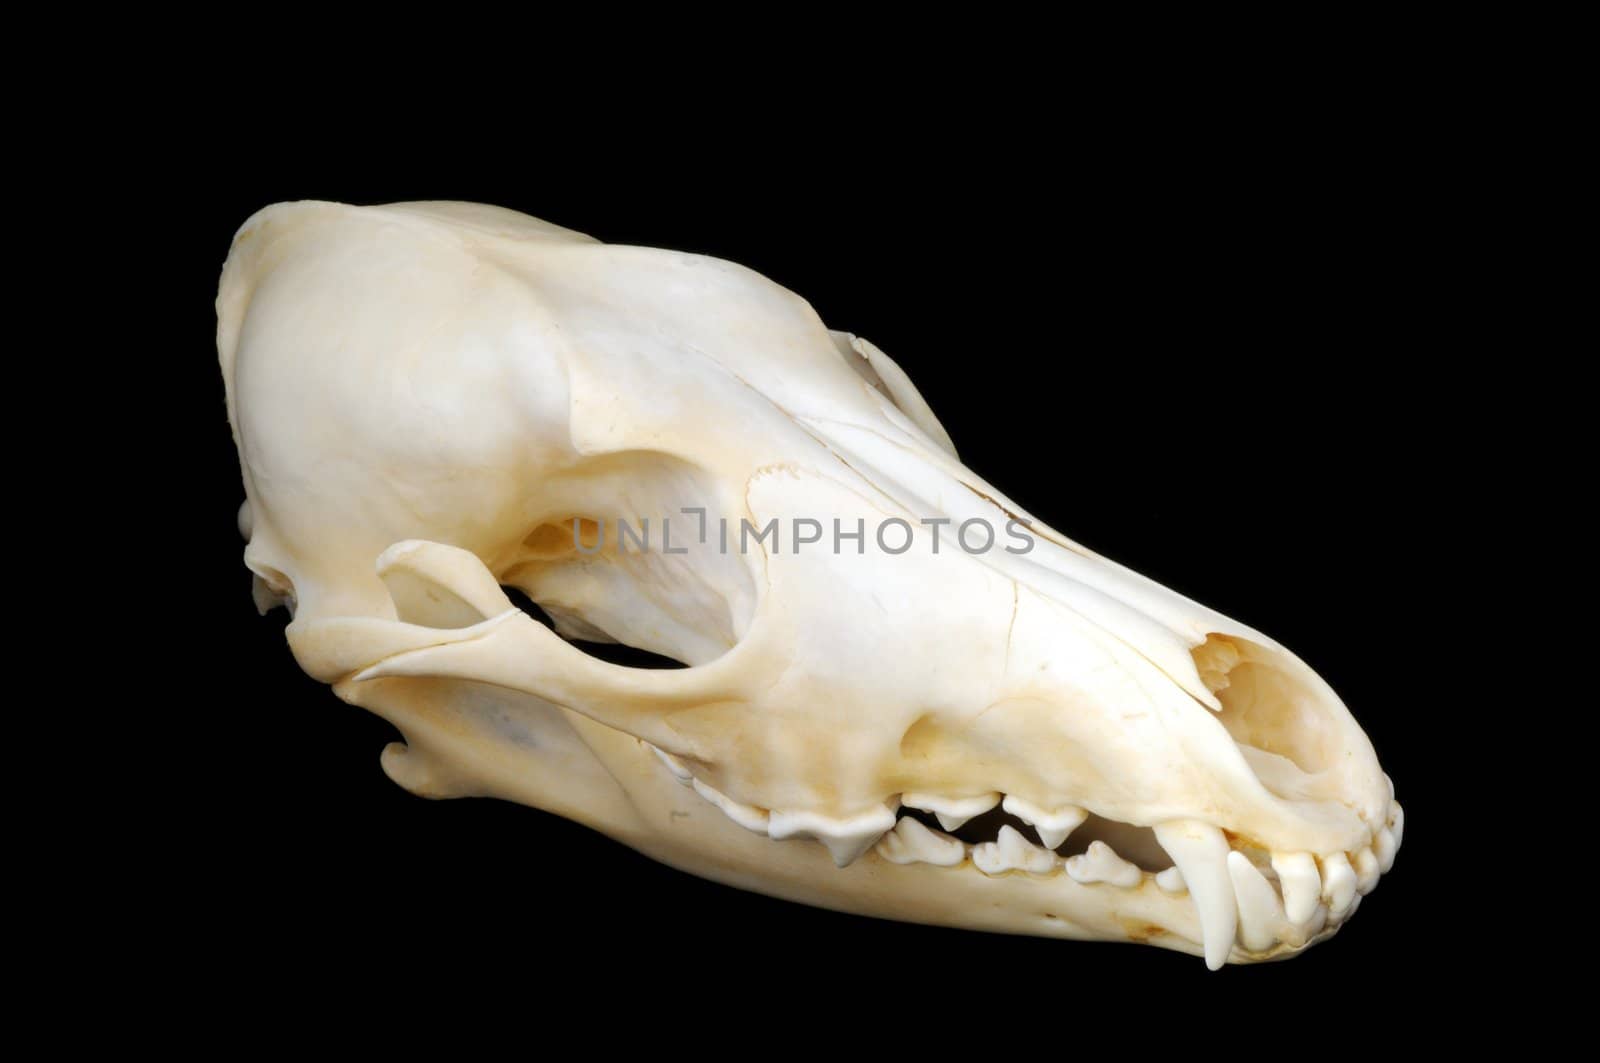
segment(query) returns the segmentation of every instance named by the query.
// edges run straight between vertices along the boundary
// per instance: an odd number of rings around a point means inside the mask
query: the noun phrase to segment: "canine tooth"
[[[1059,860],[1053,853],[1035,846],[1013,827],[1006,825],[1001,827],[996,842],[983,843],[973,848],[973,863],[984,873],[993,876],[1012,870],[1020,870],[1035,874],[1047,874],[1056,868]]]
[[[1204,941],[1205,960],[1209,969],[1217,970],[1226,962],[1233,945],[1237,925],[1238,913],[1231,877],[1227,869],[1228,842],[1219,828],[1199,821],[1179,820],[1158,825],[1154,829],[1158,841],[1177,866],[1195,902]]]
[[[1374,844],[1374,849],[1380,873],[1386,874],[1392,869],[1398,848],[1393,832],[1389,827],[1383,827],[1377,833]]]
[[[1185,893],[1187,888],[1181,872],[1174,866],[1158,873],[1155,877],[1156,883],[1162,891],[1173,894]]]
[[[681,759],[664,751],[650,743],[645,743],[654,754],[668,769],[679,782],[685,785],[692,785],[693,776],[691,772]]]
[[[878,855],[895,864],[925,863],[945,867],[959,865],[965,858],[965,847],[959,840],[941,832],[930,829],[914,818],[901,817],[894,829],[884,835],[875,848]]]
[[[903,794],[901,800],[904,805],[934,814],[941,825],[947,831],[955,831],[972,819],[994,808],[1001,800],[1001,795],[997,791],[986,794],[962,798],[950,798],[937,795],[914,793]]]
[[[1013,795],[1007,795],[1002,802],[1002,809],[1034,827],[1045,847],[1052,850],[1060,846],[1066,839],[1088,816],[1087,810],[1073,806],[1067,806],[1051,811]]]
[[[1356,874],[1345,854],[1341,852],[1321,858],[1323,891],[1328,903],[1330,917],[1336,920],[1346,916],[1356,895]]]
[[[787,811],[775,810],[771,813],[768,831],[770,837],[777,840],[799,837],[814,838],[828,849],[838,867],[846,867],[874,846],[896,823],[896,812],[883,804],[870,811],[851,817],[840,819],[808,811]]]
[[[1369,846],[1357,852],[1354,867],[1357,878],[1357,891],[1364,895],[1371,892],[1376,886],[1381,873],[1378,858]]]
[[[693,789],[702,797],[717,807],[732,820],[739,825],[757,833],[768,833],[769,813],[765,810],[738,802],[696,778],[692,780]]]
[[[1312,917],[1320,901],[1322,885],[1314,857],[1311,853],[1300,852],[1296,853],[1272,853],[1271,864],[1281,883],[1286,918],[1293,924],[1304,924]]]
[[[1277,932],[1283,921],[1284,913],[1275,891],[1267,880],[1242,852],[1233,851],[1228,854],[1227,863],[1238,907],[1239,935],[1241,943],[1248,951],[1260,952],[1271,948],[1277,941]]]
[[[1401,845],[1404,825],[1404,815],[1402,807],[1398,802],[1394,802],[1391,807],[1389,828],[1393,836],[1394,842],[1397,849]]]
[[[1124,888],[1129,888],[1139,885],[1142,879],[1142,872],[1137,866],[1123,859],[1106,843],[1098,840],[1090,843],[1086,852],[1069,858],[1066,862],[1066,871],[1073,880],[1083,884],[1101,882]]]

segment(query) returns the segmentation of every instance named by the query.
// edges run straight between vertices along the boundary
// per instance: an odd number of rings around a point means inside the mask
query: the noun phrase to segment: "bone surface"
[[[304,671],[401,730],[381,759],[392,780],[423,797],[491,796],[551,811],[690,873],[794,901],[903,921],[1065,938],[1143,942],[1200,956],[1212,967],[1287,956],[1331,936],[1394,865],[1405,822],[1368,739],[1337,695],[1304,662],[1268,637],[1086,550],[1036,519],[958,460],[956,446],[903,369],[872,342],[827,328],[803,299],[739,265],[688,253],[610,244],[494,206],[438,202],[366,207],[298,201],[262,209],[237,232],[217,293],[219,356],[246,499],[237,516],[257,607],[289,609],[288,646]],[[575,641],[619,643],[675,660],[681,668],[626,667],[586,653]],[[545,621],[516,607],[507,587],[539,605]]]

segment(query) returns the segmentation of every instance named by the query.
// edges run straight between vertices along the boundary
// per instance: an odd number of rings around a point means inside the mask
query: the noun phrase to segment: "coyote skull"
[[[1368,740],[1337,697],[1305,664],[1270,639],[1087,551],[1039,523],[969,470],[904,372],[870,342],[826,329],[805,301],[747,269],[693,254],[611,245],[499,208],[449,202],[357,207],[304,201],[265,208],[239,230],[220,282],[218,346],[247,498],[239,514],[258,605],[290,608],[289,646],[305,671],[400,728],[382,763],[397,783],[424,796],[494,795],[575,819],[676,868],[763,893],[862,914],[1007,932],[1147,942],[1204,956],[1210,967],[1288,955],[1331,934],[1394,861],[1403,819]],[[587,654],[569,640],[615,641],[678,659],[683,669],[628,668]],[[554,631],[514,605],[504,588],[520,589],[549,615]]]

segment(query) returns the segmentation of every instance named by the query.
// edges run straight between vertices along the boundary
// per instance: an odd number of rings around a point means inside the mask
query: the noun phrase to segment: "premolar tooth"
[[[1002,802],[1002,809],[1034,827],[1045,847],[1052,850],[1060,846],[1075,829],[1084,822],[1088,814],[1086,810],[1073,806],[1066,806],[1052,811],[1012,795],[1007,795]]]
[[[702,797],[717,807],[732,820],[739,825],[757,833],[767,834],[769,819],[769,813],[765,810],[741,803],[715,789],[697,778],[692,780],[693,789]]]
[[[1228,854],[1227,861],[1238,907],[1239,937],[1244,947],[1251,951],[1260,952],[1271,948],[1277,941],[1284,914],[1276,892],[1268,881],[1243,853],[1233,851]]]
[[[1130,888],[1139,885],[1142,880],[1142,872],[1137,866],[1123,859],[1106,843],[1097,840],[1090,843],[1085,853],[1068,858],[1066,862],[1066,873],[1075,881],[1084,884],[1102,882],[1124,888]]]
[[[959,840],[941,832],[930,829],[914,818],[907,816],[899,819],[895,827],[878,842],[875,850],[881,857],[895,864],[925,863],[940,866],[956,866],[965,860],[965,847]]]
[[[770,837],[779,840],[797,837],[814,838],[828,848],[837,866],[846,867],[874,846],[896,823],[896,812],[884,804],[870,811],[842,819],[806,811],[787,811],[775,810],[771,813],[768,831]]]
[[[1380,873],[1386,874],[1392,869],[1396,856],[1398,846],[1391,828],[1385,826],[1377,832],[1374,844],[1374,849]]]
[[[1343,852],[1321,858],[1323,891],[1328,903],[1330,917],[1336,920],[1346,915],[1356,895],[1357,875]]]
[[[1320,901],[1322,885],[1314,857],[1309,852],[1293,853],[1272,853],[1271,864],[1281,883],[1286,917],[1289,922],[1297,925],[1307,923],[1312,917]]]
[[[972,797],[952,798],[936,795],[917,793],[902,794],[901,804],[917,809],[933,813],[946,831],[955,831],[973,818],[990,810],[1000,803],[1002,797],[997,791]]]
[[[1187,888],[1182,875],[1178,868],[1174,866],[1161,871],[1154,877],[1159,888],[1166,893],[1179,894],[1186,892]]]
[[[663,763],[679,782],[685,785],[692,785],[693,779],[692,773],[680,758],[668,753],[649,743],[645,743],[658,759]]]
[[[975,866],[984,873],[993,876],[1012,870],[1020,870],[1035,874],[1047,874],[1056,868],[1059,860],[1053,853],[1035,846],[1013,827],[1006,825],[1001,827],[996,842],[984,843],[974,847],[972,857]]]
[[[1232,948],[1237,926],[1238,912],[1231,877],[1227,869],[1228,844],[1220,828],[1199,821],[1179,820],[1158,825],[1154,829],[1158,841],[1177,866],[1195,902],[1202,930],[1206,965],[1216,971],[1225,963]]]
[[[1376,886],[1381,873],[1378,858],[1371,848],[1365,848],[1357,852],[1354,867],[1357,878],[1357,891],[1363,895],[1371,892]]]

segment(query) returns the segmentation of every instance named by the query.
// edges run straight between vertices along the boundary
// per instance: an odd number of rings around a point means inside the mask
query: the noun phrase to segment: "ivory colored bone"
[[[792,900],[894,919],[1082,939],[1137,940],[1204,956],[1212,967],[1288,954],[1331,935],[1394,862],[1404,822],[1366,736],[1327,684],[1273,640],[1083,549],[1036,520],[958,460],[954,444],[906,373],[871,342],[826,328],[805,301],[745,268],[692,254],[607,244],[507,210],[454,202],[362,207],[301,201],[264,208],[237,233],[218,291],[218,347],[247,499],[238,516],[258,606],[290,609],[289,646],[304,670],[402,730],[382,764],[398,783],[426,796],[492,795],[570,817],[676,867]],[[595,659],[570,641],[612,640],[678,659],[684,669],[635,669]],[[554,631],[516,610],[503,588],[516,587],[546,610]]]

